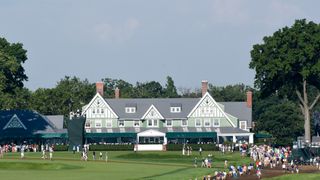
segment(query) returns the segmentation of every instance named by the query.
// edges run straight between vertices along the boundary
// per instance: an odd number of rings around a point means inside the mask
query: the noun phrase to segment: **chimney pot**
[[[208,81],[206,80],[202,80],[202,97],[205,95],[208,89]]]
[[[104,83],[102,82],[96,82],[96,93],[99,93],[102,97],[104,93]]]

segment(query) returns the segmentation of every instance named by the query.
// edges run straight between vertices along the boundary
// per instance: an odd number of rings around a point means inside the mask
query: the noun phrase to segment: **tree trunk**
[[[318,101],[320,97],[320,95],[319,93],[315,99],[314,99],[313,103],[309,106],[308,100],[307,87],[307,81],[305,80],[303,80],[303,97],[302,97],[300,92],[298,91],[296,91],[297,94],[300,101],[300,106],[302,113],[304,116],[304,122],[305,138],[305,142],[310,143],[311,143],[311,137],[310,120],[310,112],[315,105]]]

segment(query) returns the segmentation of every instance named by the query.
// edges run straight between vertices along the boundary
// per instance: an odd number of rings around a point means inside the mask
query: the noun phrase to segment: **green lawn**
[[[266,180],[302,180],[300,179],[309,180],[319,180],[320,178],[320,174],[318,173],[316,174],[294,174],[279,176],[280,177],[269,178]]]
[[[1,179],[11,180],[22,179],[27,180],[31,179],[62,180],[75,179],[84,180],[93,179],[91,180],[102,179],[187,179],[195,179],[207,174],[212,174],[215,170],[223,168],[224,160],[227,160],[234,165],[246,163],[250,161],[248,158],[242,159],[238,153],[222,155],[220,152],[207,152],[203,154],[205,156],[209,153],[213,154],[213,169],[201,168],[194,168],[193,163],[194,157],[198,157],[198,165],[200,166],[201,157],[198,154],[190,156],[182,156],[180,152],[138,152],[138,153],[122,151],[110,151],[108,154],[109,159],[108,163],[99,160],[93,161],[91,151],[89,154],[89,162],[80,161],[80,154],[76,153],[75,155],[70,152],[55,152],[54,155],[55,161],[43,160],[40,158],[42,153],[25,153],[26,159],[20,160],[19,157],[19,153],[10,153],[6,154],[4,159],[0,159],[0,169]]]

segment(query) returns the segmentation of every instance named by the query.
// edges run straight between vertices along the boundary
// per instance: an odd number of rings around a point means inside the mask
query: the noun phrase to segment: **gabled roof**
[[[88,109],[92,105],[96,98],[100,98],[103,102],[110,110],[114,115],[116,118],[119,118],[117,114],[116,112],[115,114],[115,112],[106,101],[99,93],[96,93],[96,94],[92,99],[89,104],[85,106],[82,112],[82,115],[84,115]]]
[[[0,110],[0,136],[5,136],[7,137],[12,136],[10,137],[15,136],[26,137],[41,133],[55,133],[58,131],[62,131],[62,129],[58,129],[49,119],[35,111],[29,110]],[[12,121],[13,117],[16,121],[16,128],[13,124],[11,125],[10,126],[10,121]]]
[[[57,129],[63,129],[63,125],[64,117],[63,115],[47,115],[44,117],[48,118],[49,121],[52,122]]]
[[[146,112],[141,118],[142,119],[146,119],[146,118],[152,109],[153,110],[154,110],[160,118],[161,119],[165,119],[154,105],[152,104]]]
[[[115,114],[117,115],[119,119],[124,120],[128,119],[133,120],[140,120],[150,107],[153,104],[165,119],[187,119],[189,114],[196,106],[201,100],[201,98],[143,98],[129,99],[121,98],[119,99],[104,99],[106,103]],[[245,120],[248,122],[246,126],[251,127],[252,117],[251,118],[252,108],[247,107],[245,102],[216,102],[221,109],[223,108],[225,113],[233,116],[241,120]],[[181,107],[181,113],[170,113],[170,107],[177,107],[175,106]],[[136,107],[136,113],[126,113],[125,110],[126,107]],[[96,96],[103,97],[97,93],[94,97],[90,102],[90,103],[84,106],[83,114],[93,102]],[[210,97],[214,100],[209,93]]]
[[[209,93],[210,92],[206,92],[204,96],[203,94],[203,96],[194,107],[190,112],[187,117],[190,117],[193,112],[197,109],[204,100],[204,98],[205,100],[208,96],[210,100],[213,101],[214,105],[220,110],[220,113],[221,111],[223,115],[229,122],[233,127],[234,127],[238,126],[236,125],[230,120],[229,116],[227,116],[225,111],[223,111],[216,101],[215,101]]]
[[[251,128],[252,120],[252,108],[248,108],[246,102],[218,102],[223,105],[224,105],[224,111],[231,115],[238,118],[241,121],[247,121],[247,127],[250,128]]]
[[[112,108],[119,117],[121,119],[137,119],[137,120],[141,119],[150,107],[153,104],[165,119],[186,119],[187,115],[196,104],[199,100],[199,98],[154,98],[144,99],[140,98],[138,99],[106,99],[106,101]],[[179,113],[171,113],[170,110],[171,104],[175,104],[176,103],[181,104],[181,112]],[[125,112],[125,108],[127,104],[136,104],[136,113],[127,113]]]

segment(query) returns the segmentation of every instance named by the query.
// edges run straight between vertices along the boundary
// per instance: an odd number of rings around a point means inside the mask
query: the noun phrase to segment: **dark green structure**
[[[66,129],[63,129],[63,116],[45,116],[35,111],[29,110],[0,110],[0,143],[3,144],[11,143],[18,144],[22,143],[37,144],[41,144],[48,143],[52,144],[59,143],[66,143],[68,136]]]
[[[68,128],[69,146],[69,150],[73,150],[74,147],[79,146],[80,146],[80,150],[84,142],[84,129],[85,117],[80,116],[78,117],[74,116],[72,119],[68,120]]]

